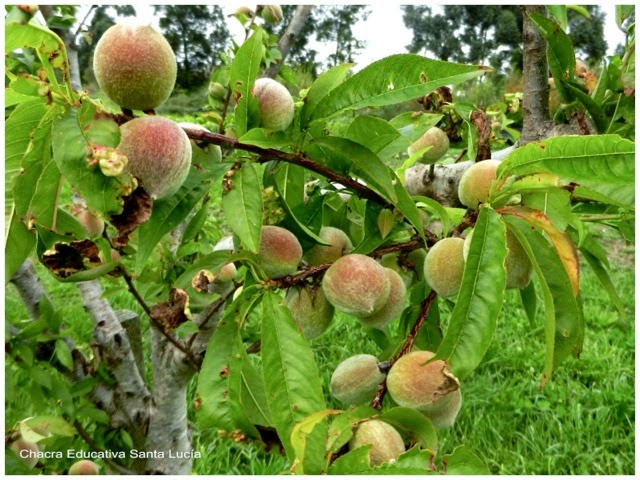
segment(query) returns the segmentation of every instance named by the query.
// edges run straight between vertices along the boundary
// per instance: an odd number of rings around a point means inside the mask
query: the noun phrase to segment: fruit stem
[[[412,328],[399,352],[388,361],[389,367],[390,369],[398,359],[410,352],[414,344],[416,338],[429,313],[431,307],[436,297],[436,293],[432,290],[423,302],[421,310]],[[375,395],[370,404],[371,408],[380,409],[382,406],[382,402],[387,391],[386,378],[380,385]]]

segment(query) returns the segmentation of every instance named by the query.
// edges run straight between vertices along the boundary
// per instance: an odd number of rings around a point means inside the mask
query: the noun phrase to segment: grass
[[[520,306],[517,292],[508,292],[492,345],[479,368],[462,382],[463,406],[455,426],[451,430],[440,432],[440,453],[449,453],[458,445],[468,445],[484,460],[493,474],[635,474],[635,332],[633,322],[635,306],[634,248],[608,239],[608,251],[613,252],[611,274],[628,313],[628,320],[621,320],[594,276],[584,264],[581,275],[581,289],[587,326],[583,351],[580,359],[567,358],[544,389],[539,389],[544,357],[544,343],[541,311],[537,317],[538,324],[530,325]],[[194,473],[262,475],[287,472],[289,465],[283,456],[265,451],[264,447],[248,441],[237,443],[211,430],[200,431],[194,424],[193,447],[203,455],[194,462]],[[341,360],[355,353],[379,354],[379,349],[354,319],[340,314],[326,334],[312,342],[323,383],[327,386],[332,371]],[[65,319],[78,319],[68,323],[82,344],[87,345],[91,336],[91,325],[74,287],[60,284],[43,274]],[[7,395],[5,425],[8,429],[28,415],[45,413],[23,400],[29,389],[29,377],[13,374],[13,385],[6,385],[15,394]],[[13,321],[26,317],[26,313],[13,289],[7,288],[5,316]],[[126,292],[113,289],[108,297],[117,308],[133,308]],[[326,393],[329,407],[342,407]],[[50,401],[46,410],[52,413],[56,411]],[[189,417],[194,422],[195,414],[192,408]]]

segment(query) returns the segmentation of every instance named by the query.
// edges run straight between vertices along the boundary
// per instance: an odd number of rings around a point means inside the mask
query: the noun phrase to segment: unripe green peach
[[[260,117],[260,125],[266,129],[278,131],[286,130],[293,120],[294,112],[294,102],[288,90],[282,85],[273,79],[267,78],[260,78],[255,81],[253,88],[253,93],[257,98]]]
[[[464,244],[464,240],[457,237],[449,237],[440,240],[430,248],[426,256],[424,264],[424,275],[429,287],[442,297],[448,297],[456,295],[460,288],[464,271],[465,264],[463,252]]]
[[[260,13],[262,18],[268,23],[275,25],[279,23],[283,17],[283,13],[282,8],[278,5],[264,5]]]
[[[399,253],[389,253],[381,257],[379,261],[382,266],[389,268],[393,270],[400,275],[406,287],[409,288],[413,282],[415,278],[415,272],[411,269],[399,263]]]
[[[461,203],[471,209],[477,209],[479,204],[487,201],[492,183],[496,178],[496,173],[501,161],[497,160],[484,160],[473,164],[470,168],[465,171],[460,180],[458,188],[458,195]]]
[[[436,355],[428,351],[412,351],[398,359],[392,366],[387,377],[387,386],[388,392],[392,398],[398,405],[415,409],[430,414],[441,412],[455,399],[453,393],[460,388],[457,378],[451,373],[448,363],[442,360],[437,360],[427,363]]]
[[[326,331],[329,326],[334,315],[334,307],[329,303],[324,294],[322,287],[307,287],[292,287],[288,289],[284,301],[285,305],[289,308],[293,318],[300,329],[304,337],[309,340],[317,337]]]
[[[28,468],[34,468],[38,461],[37,455],[40,451],[38,446],[36,443],[25,440],[20,437],[11,443],[10,448],[20,459]]]
[[[330,387],[331,395],[344,404],[351,405],[360,404],[371,400],[373,396],[376,392],[380,383],[385,380],[385,374],[381,372],[378,366],[379,361],[376,357],[366,354],[359,354],[350,357],[340,363],[333,372],[330,383]]]
[[[75,204],[71,208],[71,213],[83,227],[89,236],[90,237],[96,237],[102,235],[105,227],[104,221],[96,214],[90,211],[85,205]]]
[[[424,413],[430,420],[434,427],[438,429],[447,429],[453,427],[457,416],[460,410],[462,402],[462,396],[459,388],[450,394],[451,398],[450,402],[440,411],[433,413]]]
[[[444,131],[437,127],[432,127],[423,134],[419,139],[412,143],[408,149],[408,154],[411,156],[416,152],[429,146],[433,147],[425,152],[419,162],[421,163],[430,164],[435,162],[445,155],[450,145],[449,139]]]
[[[155,199],[160,199],[168,197],[175,193],[182,185],[188,176],[191,164],[192,150],[190,141],[183,129],[171,120],[155,116],[135,118],[120,126],[121,140],[118,148],[128,159],[127,171],[139,179],[142,187]]]
[[[414,264],[412,268],[415,272],[417,280],[420,281],[424,279],[424,265],[427,253],[425,249],[422,248],[411,251],[407,256],[408,260]]]
[[[329,245],[315,245],[304,255],[304,259],[311,265],[319,265],[333,262],[353,249],[353,246],[349,238],[344,231],[333,227],[322,227],[318,236],[323,240],[331,244]]]
[[[236,278],[237,270],[234,263],[226,263],[220,270],[215,280],[214,281],[218,283],[227,283],[232,281]]]
[[[348,254],[336,260],[324,275],[322,283],[327,299],[337,309],[345,313],[356,316],[372,315],[381,309],[386,302],[389,295],[391,286],[385,268],[368,256],[357,254]]]
[[[258,258],[264,271],[269,278],[274,279],[282,278],[295,272],[302,258],[302,248],[298,240],[293,233],[281,227],[268,225],[262,227],[262,231],[258,254]]]
[[[208,89],[208,93],[212,98],[222,99],[226,98],[227,93],[227,89],[223,85],[218,82],[211,82]]]
[[[398,318],[404,309],[406,301],[406,286],[401,276],[395,270],[388,268],[384,268],[390,283],[390,292],[386,301],[382,308],[373,314],[368,316],[362,316],[358,317],[359,321],[366,326],[379,329],[384,329],[386,325]]]
[[[149,110],[154,109],[166,101],[170,95],[175,85],[177,70],[176,58],[170,45],[164,37],[149,25],[138,26],[118,25],[109,28],[100,39],[95,47],[93,65],[96,79],[100,87],[112,101],[121,107],[133,110]]]
[[[354,450],[365,445],[371,445],[369,452],[370,466],[373,467],[384,463],[388,463],[396,460],[405,450],[404,442],[398,432],[390,425],[385,422],[378,420],[369,420],[359,425],[349,443],[349,449]]]
[[[80,460],[72,465],[69,469],[69,475],[99,475],[99,468],[97,464],[92,461],[88,460]]]
[[[530,261],[528,256],[516,236],[509,230],[507,230],[506,237],[506,245],[508,252],[505,262],[506,276],[506,289],[516,288],[521,289],[526,287],[530,281],[533,271],[533,266]],[[465,262],[467,258],[473,233],[472,230],[467,236],[464,243],[463,254]]]
[[[215,163],[220,163],[222,159],[222,155],[220,146],[211,144],[208,144],[202,147],[196,144],[195,140],[190,140],[192,150],[192,154],[199,151],[203,153],[205,160]],[[211,133],[208,129],[201,125],[189,122],[179,122],[178,127],[197,130]]]

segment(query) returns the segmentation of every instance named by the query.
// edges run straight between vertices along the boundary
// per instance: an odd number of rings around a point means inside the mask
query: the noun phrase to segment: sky
[[[354,25],[354,34],[356,38],[367,42],[367,46],[355,58],[356,64],[353,70],[357,71],[372,62],[393,54],[406,52],[406,46],[411,42],[412,32],[403,25],[401,5],[390,2],[378,2],[369,6],[371,12],[367,20]],[[607,54],[612,54],[619,43],[624,43],[624,35],[618,28],[615,22],[615,8],[613,4],[601,4],[600,6],[606,14],[605,27],[605,38],[608,44]],[[127,23],[149,23],[150,19],[152,24],[157,27],[157,19],[154,23],[153,7],[147,5],[135,5],[138,16],[136,19],[122,19]],[[228,26],[231,32],[240,43],[244,37],[244,30],[235,19],[230,19]],[[319,52],[321,60],[334,50],[333,44],[324,46],[315,42],[311,42],[311,46]],[[233,13],[241,3],[223,4],[225,14]],[[439,7],[435,6],[433,11],[437,13]],[[247,4],[251,8],[255,8],[255,4]],[[332,3],[345,3],[337,1]]]

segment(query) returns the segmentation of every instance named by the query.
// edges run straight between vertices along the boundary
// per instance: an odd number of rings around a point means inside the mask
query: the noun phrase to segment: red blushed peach
[[[385,304],[389,295],[391,287],[385,268],[373,259],[362,254],[351,254],[338,258],[325,273],[322,284],[327,298],[335,308],[345,313],[359,317],[371,315],[379,311]]]
[[[258,257],[260,264],[268,277],[274,279],[282,278],[295,272],[302,258],[302,248],[299,242],[293,233],[281,227],[268,225],[262,227],[261,239],[259,248]]]
[[[170,45],[164,37],[149,25],[140,26],[114,25],[105,32],[96,45],[93,64],[95,76],[99,86],[109,98],[122,108],[142,110],[154,109],[166,101],[174,88],[177,71],[176,58]]]
[[[128,158],[127,171],[138,178],[143,188],[155,199],[165,198],[175,193],[187,178],[191,164],[192,150],[190,141],[183,129],[171,120],[155,116],[135,118],[120,127],[121,139],[118,150]]]

